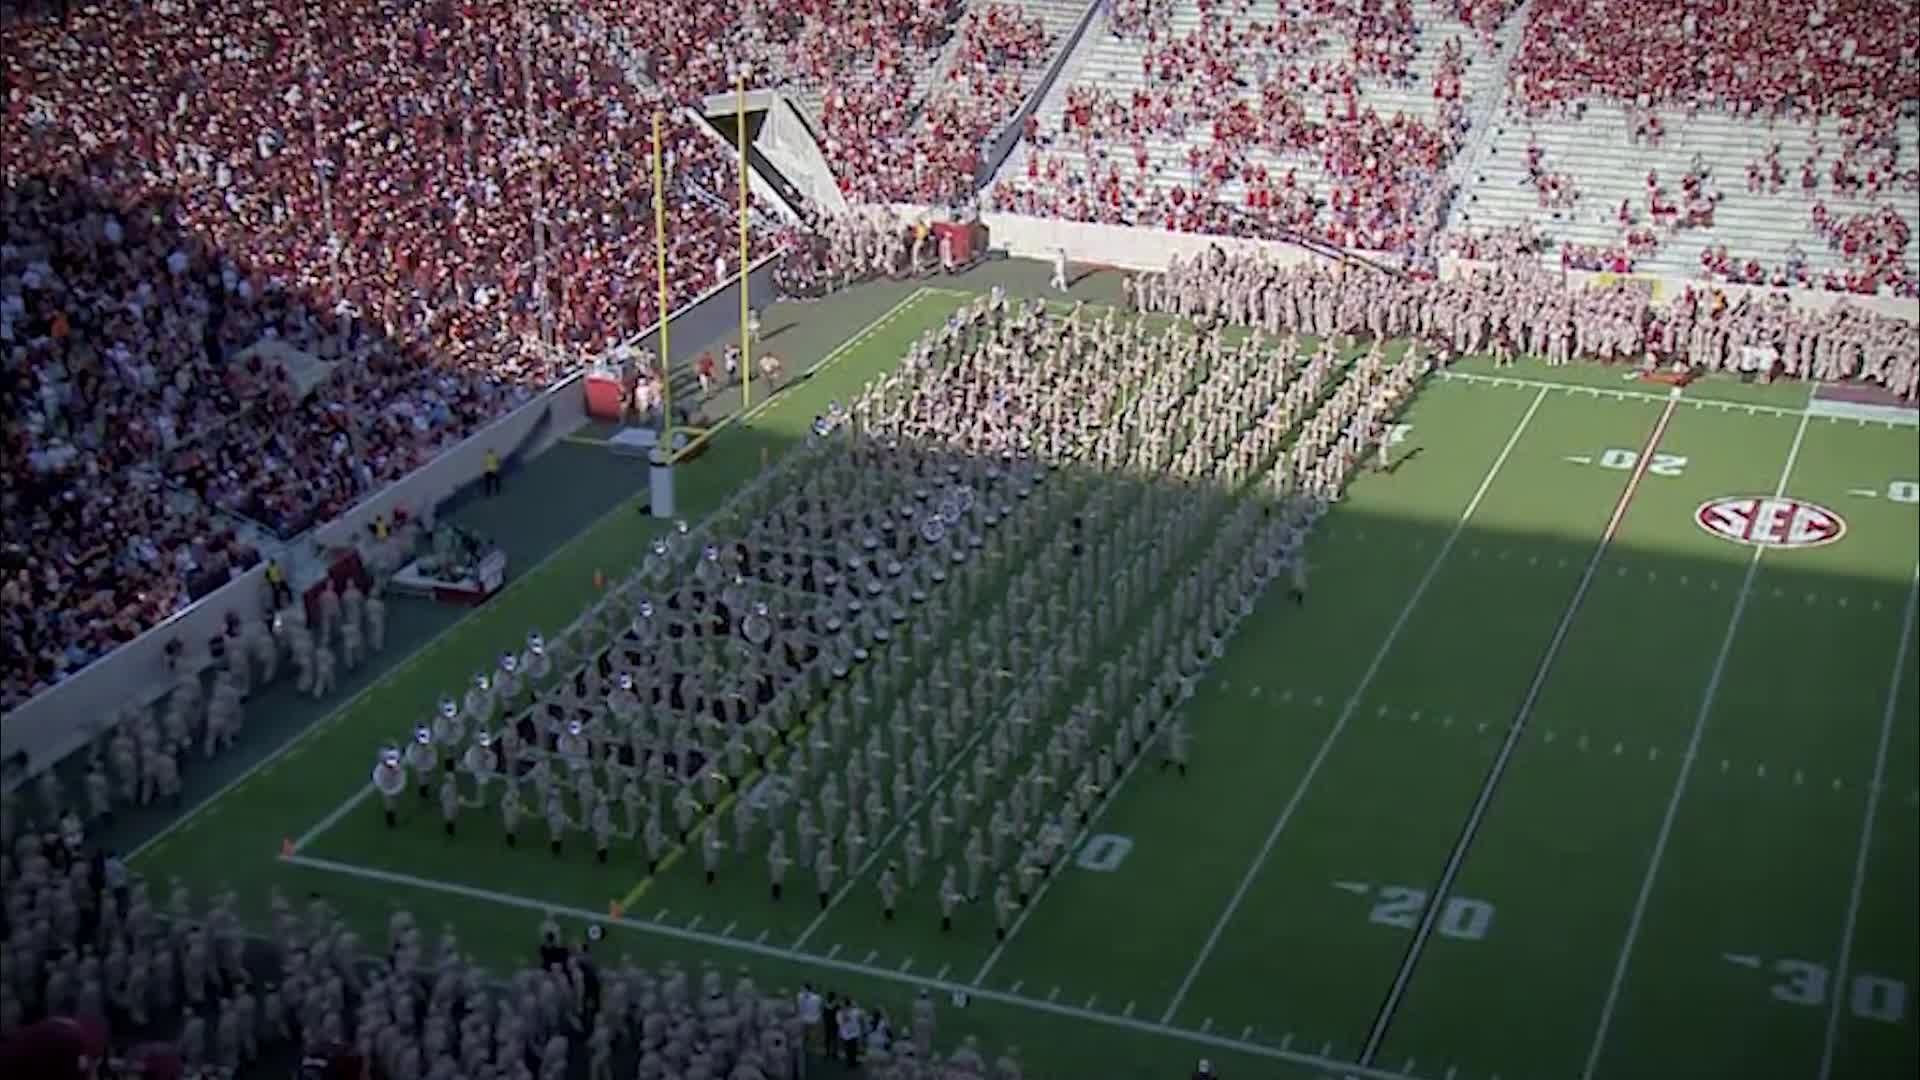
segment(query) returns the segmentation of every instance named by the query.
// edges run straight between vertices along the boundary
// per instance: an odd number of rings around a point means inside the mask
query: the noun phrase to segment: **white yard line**
[[[909,308],[931,295],[943,294],[947,291],[922,287],[914,291],[864,327],[852,337],[845,340],[786,386],[776,390],[743,414],[737,413],[727,418],[714,429],[714,434],[732,424],[750,421],[777,402],[788,387],[797,387],[837,365],[857,348],[900,316]]]
[[[373,786],[369,783],[359,788],[348,798],[294,840],[292,850],[295,855],[301,852],[375,793]]]
[[[474,609],[418,649],[411,656],[329,712],[133,848],[126,858],[130,863],[174,834],[287,754],[337,723],[365,697],[405,674],[464,629],[474,617],[497,605],[497,601],[536,577],[541,569],[570,552],[603,524],[631,508],[634,499],[624,499],[506,585],[493,604]],[[809,377],[829,369],[917,301],[941,291],[922,287],[899,302],[831,351],[804,374]],[[371,786],[362,786],[295,841],[296,852],[311,843],[371,794]],[[748,411],[743,419],[753,418],[776,403],[782,395],[775,393]]]
[[[1443,370],[1436,373],[1440,379],[1526,388],[1539,388],[1572,394],[1588,394],[1628,400],[1639,400],[1665,403],[1673,399],[1669,392],[1618,389],[1566,382],[1456,370]],[[1807,409],[1737,402],[1711,397],[1682,396],[1678,403],[1704,409],[1744,409],[1757,414],[1798,417],[1806,413]]]
[[[951,756],[946,766],[932,778],[927,789],[905,815],[899,816],[890,830],[878,841],[859,867],[850,871],[844,884],[802,932],[793,945],[794,950],[803,950],[808,941],[872,868],[887,852],[891,844],[909,822],[915,820],[931,801],[944,791],[947,781],[960,770],[967,757],[993,730],[989,725],[982,724],[977,732]]]
[[[1679,391],[1674,390],[1652,428],[1596,546],[1546,648],[1523,699],[1490,768],[1435,887],[1430,892],[1425,908],[1385,999],[1377,1013],[1358,1060],[1369,1064],[1378,1052],[1425,947],[1428,942],[1528,720],[1541,695],[1578,612],[1618,531],[1679,403]]]
[[[1913,641],[1917,606],[1920,602],[1920,564],[1916,564],[1913,581],[1910,586],[1897,651],[1885,703],[1872,778],[1869,785],[1864,817],[1838,953],[1831,984],[1829,1010],[1817,1080],[1829,1080],[1832,1074],[1843,1000],[1850,991],[1849,978],[1854,938],[1870,854],[1880,795],[1884,782],[1887,756],[1906,664]]]
[[[999,940],[974,976],[974,984],[983,983],[1008,946],[1014,940],[1053,882],[1068,869],[1069,861],[1111,807],[1116,803],[1119,792],[1129,778],[1149,755],[1150,746],[1143,745],[1142,750],[1135,754],[1103,801],[1076,835],[1072,843],[1065,848],[1061,866],[1052,873],[1044,877],[1027,904],[1023,906],[1003,939]]]
[[[1303,1053],[1250,1041],[1235,1039],[1055,1002],[813,954],[631,917],[611,918],[605,913],[505,893],[314,857],[294,855],[281,858],[281,863],[396,886],[419,889],[640,932],[782,962],[800,964],[948,994],[963,991],[974,999],[1171,1039],[1223,1051],[1236,1052],[1305,1067],[1345,1078],[1358,1077],[1368,1080],[1417,1080],[1402,1073],[1353,1065],[1324,1055]]]
[[[1581,1077],[1590,1080],[1597,1067],[1629,968],[1631,957],[1690,777],[1729,656],[1758,572],[1765,546],[1754,545],[1727,627],[1710,672],[1668,804],[1631,914]],[[1810,415],[1803,413],[1773,495],[1777,498],[1784,494],[1802,446]]]
[[[1172,1020],[1237,912],[1251,886],[1329,754],[1419,603],[1547,395],[1548,389],[1543,386],[1538,392],[1488,469],[1473,496],[1420,579],[1368,665],[1333,726],[1320,745],[1291,796],[1213,927],[1162,1015],[1162,1025]]]

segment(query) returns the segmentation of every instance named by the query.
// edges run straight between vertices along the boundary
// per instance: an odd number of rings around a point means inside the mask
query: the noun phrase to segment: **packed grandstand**
[[[708,98],[745,86],[789,99],[814,133],[840,198],[795,204],[783,184],[754,188],[748,254],[797,258],[790,291],[853,280],[890,264],[912,214],[1006,215],[1270,242],[1379,268],[1402,290],[1434,289],[1457,264],[1632,274],[1910,302],[1920,297],[1920,23],[1903,0],[976,0],[80,0],[9,5],[4,15],[4,238],[0,240],[0,470],[0,707],[19,707],[738,274],[737,170],[730,132],[707,122]],[[1685,322],[1644,300],[1611,302],[1600,316],[1624,326],[1616,356],[1759,333],[1758,344],[1912,398],[1912,327],[1855,306],[1815,317],[1688,300]],[[665,201],[668,276],[662,312],[652,241],[656,200]],[[667,192],[655,192],[651,154],[655,117],[665,118]],[[1529,270],[1522,296],[1552,312],[1549,279]]]

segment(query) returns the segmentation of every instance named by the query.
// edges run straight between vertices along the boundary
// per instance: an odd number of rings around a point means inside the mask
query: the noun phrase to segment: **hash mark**
[[[1485,733],[1488,726],[1487,722],[1483,721],[1477,725],[1477,732],[1481,733]]]
[[[1281,1051],[1286,1051],[1290,1046],[1293,1040],[1294,1036],[1292,1032],[1288,1032],[1283,1035],[1280,1045]]]
[[[1622,755],[1624,748],[1623,742],[1617,741],[1613,750],[1614,757]]]
[[[1009,991],[1011,993],[1017,994],[1024,983],[1024,980],[1015,980],[1015,982],[1010,986]]]
[[[877,950],[870,950],[862,962],[865,965],[871,965],[879,955]]]
[[[1092,1012],[1097,1001],[1097,993],[1089,997],[1083,1008]]]
[[[1387,716],[1389,712],[1388,706],[1382,703],[1377,710],[1377,716],[1383,718]]]
[[[1048,1002],[1052,1002],[1056,1000],[1060,992],[1060,987],[1056,985],[1050,991],[1047,997]]]
[[[1723,758],[1721,764],[1721,771],[1724,773],[1728,772],[1730,767],[1730,762],[1726,759]]]
[[[1648,757],[1649,761],[1657,760],[1658,755],[1658,747],[1650,747],[1649,750]]]
[[[1756,766],[1756,776],[1762,778],[1766,777],[1766,768],[1763,762]]]
[[[1126,1017],[1132,1017],[1136,1006],[1134,1001],[1129,1000],[1126,1004],[1123,1010],[1122,1015]]]
[[[1586,734],[1582,734],[1577,741],[1577,749],[1583,752],[1587,750],[1589,746],[1589,739]]]
[[[1537,566],[1539,560],[1537,555],[1530,555],[1528,559],[1528,564],[1530,567]]]
[[[654,918],[656,922],[664,922],[670,909],[663,907],[656,914]]]
[[[762,929],[755,939],[755,944],[760,944],[764,943],[769,935],[769,931],[765,929]]]
[[[1244,1041],[1250,1040],[1253,1033],[1253,1027],[1249,1025],[1243,1028],[1240,1038]]]
[[[1842,782],[1840,778],[1836,777],[1832,783],[1833,790],[1838,791],[1842,789]]]
[[[1802,770],[1796,769],[1794,773],[1793,782],[1795,786],[1801,786],[1804,781],[1804,776]]]
[[[687,925],[687,929],[692,930],[697,928],[701,921],[702,917],[698,914],[696,914]]]
[[[1626,567],[1622,566],[1622,567],[1617,568],[1617,576],[1623,578],[1627,575],[1628,571]]]
[[[831,946],[826,955],[828,959],[832,959],[838,955],[842,948],[841,944],[835,944]]]
[[[1556,737],[1554,731],[1548,730],[1544,736],[1544,742],[1548,743],[1552,743]]]
[[[1337,889],[1357,895],[1366,895],[1370,889],[1369,885],[1365,883],[1348,881],[1336,881],[1331,884]]]
[[[1320,707],[1324,705],[1324,697],[1321,695],[1316,695],[1313,699],[1312,703],[1315,708]]]
[[[1740,954],[1724,953],[1723,958],[1729,962],[1753,969],[1759,969],[1761,965],[1760,957],[1749,954]]]
[[[731,937],[736,927],[736,922],[729,922],[721,931],[722,936]]]
[[[1200,1030],[1203,1033],[1210,1032],[1213,1024],[1213,1018],[1207,1016],[1203,1021]]]
[[[944,980],[950,971],[950,964],[943,964],[940,969],[936,972],[935,980]]]

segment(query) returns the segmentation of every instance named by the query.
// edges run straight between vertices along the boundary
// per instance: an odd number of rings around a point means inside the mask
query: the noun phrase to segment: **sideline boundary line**
[[[540,573],[648,495],[643,491],[621,500],[515,578],[489,604],[473,608],[439,634],[422,644],[393,668],[358,691],[129,850],[126,860],[130,865],[183,830],[265,770],[315,737],[335,726],[359,705],[363,698],[395,681],[443,648],[478,617],[497,607],[497,601],[539,577]],[[788,385],[797,386],[843,359],[851,349],[931,291],[921,287],[830,352]],[[316,840],[368,796],[371,785],[363,785],[296,841],[296,850]],[[778,402],[783,394],[775,393],[746,413],[749,419]]]
[[[1116,803],[1121,789],[1147,757],[1151,746],[1143,744],[1142,751],[1135,754],[1100,804],[1066,847],[1062,865],[1042,879],[1028,903],[1024,904],[1002,940],[998,941],[974,976],[975,985],[982,984],[1007,948],[1015,939],[1052,884],[1070,867],[1070,861],[1093,834],[1093,830]]]
[[[1369,1064],[1379,1050],[1479,829],[1578,613],[1678,407],[1681,397],[1677,388],[1667,397],[1666,405],[1641,448],[1636,465],[1622,489],[1605,528],[1552,635],[1503,742],[1492,763],[1426,905],[1386,997],[1375,1018],[1358,1060]]]
[[[1619,389],[1519,376],[1494,375],[1469,371],[1441,370],[1434,374],[1441,379],[1483,384],[1529,388],[1546,388],[1550,390],[1570,394],[1665,403],[1671,401],[1697,408],[1730,411],[1743,409],[1753,413],[1791,417],[1803,416],[1808,409],[1755,403],[1738,402],[1720,398],[1681,394],[1677,399],[1672,394],[1651,391]],[[1589,362],[1580,366],[1594,366]]]
[[[1886,767],[1887,757],[1906,665],[1915,630],[1916,607],[1920,605],[1920,563],[1917,562],[1909,589],[1897,651],[1884,709],[1871,782],[1868,786],[1863,823],[1837,958],[1829,991],[1831,999],[1817,1079],[1827,1080],[1831,1077],[1841,1014],[1841,1000],[1849,991],[1850,962]]]
[[[1161,1018],[1161,1024],[1170,1024],[1239,908],[1319,771],[1421,600],[1546,397],[1549,390],[1542,387],[1487,470],[1469,502],[1405,603],[1306,769],[1293,792],[1180,983]]]
[[[1631,957],[1691,774],[1730,654],[1766,548],[1757,544],[1753,547],[1735,604],[1708,679],[1674,786],[1629,918],[1629,922],[1596,1027],[1595,1034],[1580,1075],[1583,1080],[1590,1080],[1597,1067],[1628,971]],[[1781,498],[1789,484],[1812,413],[1803,413],[1773,495]]]
[[[923,287],[916,289],[831,350],[817,362],[788,380],[757,404],[742,412],[733,412],[674,452],[673,464],[677,465],[690,460],[686,455],[712,441],[728,428],[737,424],[748,424],[792,391],[835,366],[860,345],[912,307],[933,294],[933,290]]]
[[[975,998],[1005,1005],[1308,1067],[1345,1078],[1359,1077],[1368,1080],[1420,1080],[1410,1074],[1360,1066],[1328,1057],[1085,1008],[882,967],[641,919],[619,917],[562,904],[548,903],[526,897],[310,856],[292,855],[278,859],[284,864],[394,885],[450,894],[474,900],[646,933],[695,944],[866,977],[899,985],[950,993],[963,992]]]

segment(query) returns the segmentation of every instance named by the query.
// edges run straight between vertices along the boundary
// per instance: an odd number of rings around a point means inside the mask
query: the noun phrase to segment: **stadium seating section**
[[[783,87],[810,112],[842,190],[854,203],[964,204],[1044,216],[1265,238],[1305,238],[1430,270],[1442,254],[1497,259],[1526,254],[1568,267],[1920,296],[1920,170],[1912,131],[1920,104],[1920,31],[1898,0],[1700,0],[1677,6],[1625,0],[1110,0],[1076,41],[1080,0],[378,0],[337,6],[285,0],[158,0],[6,15],[5,242],[0,251],[0,386],[8,412],[0,503],[0,706],[11,707],[152,625],[289,537],[408,472],[587,358],[653,324],[651,133],[656,112],[668,117],[671,307],[713,288],[729,271],[737,177],[725,140],[699,128],[699,99],[731,88],[741,62],[754,88]],[[759,214],[753,248],[768,253],[791,234]],[[1003,162],[984,153],[1016,122],[1020,139]]]

